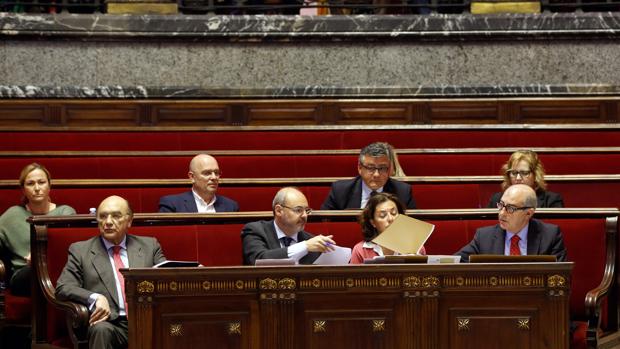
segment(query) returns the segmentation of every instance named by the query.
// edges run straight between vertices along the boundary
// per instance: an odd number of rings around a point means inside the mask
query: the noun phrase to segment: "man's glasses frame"
[[[297,206],[295,207],[291,207],[281,204],[279,205],[281,206],[288,209],[292,211],[296,214],[301,216],[304,212],[308,215],[309,215],[313,212],[312,208],[308,207]]]
[[[377,167],[371,166],[369,166],[365,164],[360,162],[360,166],[370,173],[374,173],[376,171],[383,175],[387,174],[389,170],[389,165],[388,167],[384,166]]]
[[[496,204],[499,211],[500,211],[505,208],[507,212],[507,213],[512,214],[520,210],[525,210],[533,208],[528,206],[521,207],[513,206],[515,205],[506,204],[502,201],[500,201]]]

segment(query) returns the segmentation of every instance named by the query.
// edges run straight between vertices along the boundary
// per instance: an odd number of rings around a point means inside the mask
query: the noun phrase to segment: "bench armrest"
[[[604,300],[608,300],[608,308],[612,309],[616,309],[616,303],[608,297],[614,284],[615,267],[616,259],[616,239],[618,231],[617,217],[608,217],[605,224],[607,241],[606,262],[603,278],[598,286],[587,293],[585,299],[585,311],[588,322],[588,326],[586,330],[586,340],[589,347],[597,347],[601,331],[602,309],[602,304]],[[612,311],[608,311],[608,323],[616,325],[619,321],[617,312]]]

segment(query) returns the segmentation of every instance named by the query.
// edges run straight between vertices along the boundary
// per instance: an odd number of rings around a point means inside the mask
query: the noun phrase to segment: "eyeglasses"
[[[530,176],[531,175],[531,171],[527,170],[520,170],[522,171],[514,170],[508,170],[506,173],[511,177],[512,177],[516,178],[519,174],[522,178],[526,178]]]
[[[383,166],[380,167],[368,166],[362,163],[360,163],[360,166],[370,173],[374,173],[376,171],[380,172],[378,173],[381,174],[387,174],[389,169],[389,167]]]
[[[291,207],[281,204],[280,203],[281,206],[289,209],[292,211],[296,214],[301,216],[304,212],[305,213],[308,215],[310,215],[312,213],[312,209],[308,207],[297,206],[295,207]]]
[[[508,213],[511,214],[512,214],[519,210],[526,210],[531,208],[533,207],[526,207],[528,206],[521,207],[513,206],[515,205],[506,204],[502,201],[500,201],[497,203],[497,207],[499,211],[500,211],[505,208]]]

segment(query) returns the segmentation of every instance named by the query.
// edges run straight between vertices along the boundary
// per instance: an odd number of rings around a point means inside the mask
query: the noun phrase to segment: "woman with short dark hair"
[[[371,196],[359,219],[362,228],[363,240],[355,245],[352,251],[350,264],[359,264],[363,263],[364,259],[371,259],[377,256],[393,255],[395,252],[372,242],[374,238],[384,232],[394,221],[398,215],[405,213],[405,206],[395,195],[381,192]],[[425,250],[422,246],[417,254],[426,254]]]

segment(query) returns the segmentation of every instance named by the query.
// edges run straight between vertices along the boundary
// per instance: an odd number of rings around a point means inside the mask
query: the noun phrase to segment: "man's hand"
[[[89,321],[89,325],[91,326],[108,319],[110,315],[110,309],[109,304],[106,297],[102,295],[99,295],[96,301],[92,312]]]
[[[336,244],[334,240],[332,240],[333,235],[327,236],[319,235],[305,241],[307,248],[308,252],[322,252],[320,253],[326,252],[333,251]]]

